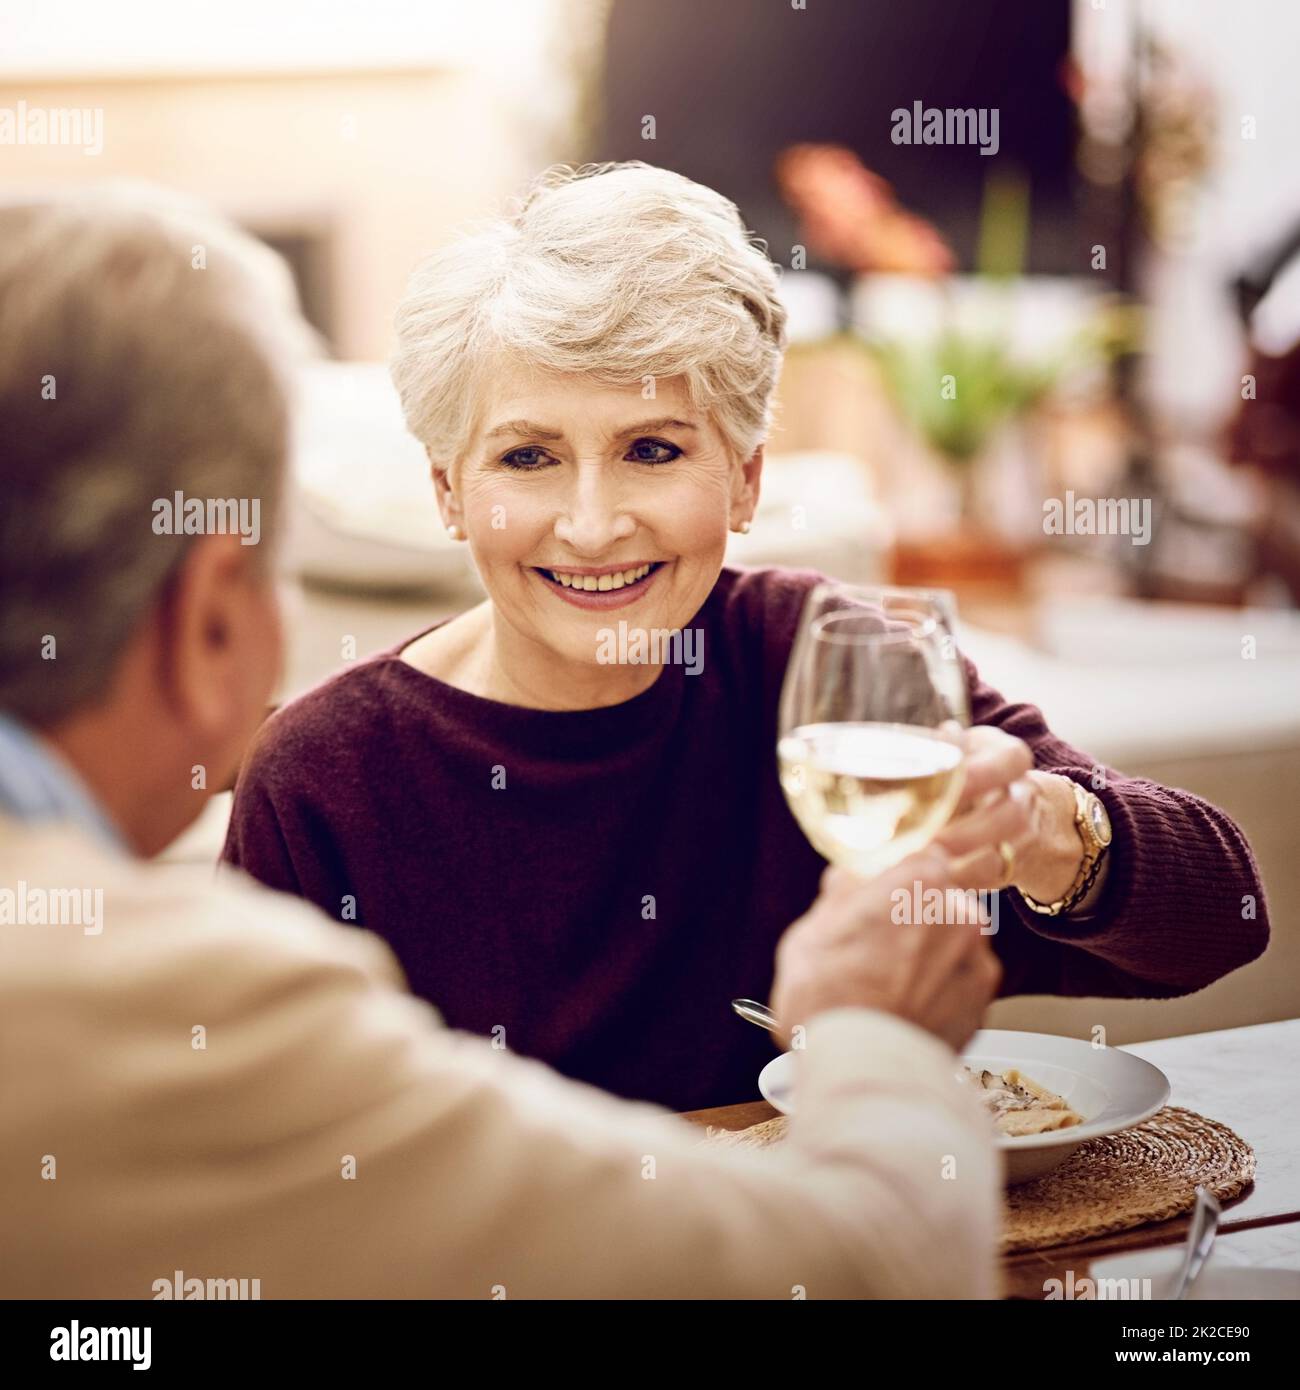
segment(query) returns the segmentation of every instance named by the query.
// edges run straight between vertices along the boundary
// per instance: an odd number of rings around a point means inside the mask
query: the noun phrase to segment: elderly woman
[[[394,375],[410,428],[427,448],[440,511],[451,535],[469,544],[488,596],[482,604],[348,670],[287,707],[268,724],[239,784],[225,857],[262,879],[386,937],[419,994],[436,1001],[447,1020],[616,1093],[685,1109],[749,1099],[771,1043],[730,1014],[729,999],[768,995],[779,934],[813,900],[824,865],[793,821],[777,781],[777,696],[812,573],[724,568],[727,531],[746,529],[755,508],[785,325],[774,270],[722,196],[662,169],[625,165],[551,173],[514,214],[438,253],[417,271],[401,309]],[[1036,708],[1008,702],[971,672],[972,716],[965,801],[943,835],[972,887],[1007,887],[995,945],[1004,968],[1003,992],[1166,997],[1189,993],[1259,955],[1268,940],[1261,885],[1245,838],[1226,816],[1193,796],[1109,771],[1053,736]],[[607,631],[691,630],[695,661],[611,662]]]

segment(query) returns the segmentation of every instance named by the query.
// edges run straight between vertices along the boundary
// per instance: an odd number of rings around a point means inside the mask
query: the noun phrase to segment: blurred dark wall
[[[1031,182],[1030,268],[1046,272],[1079,269],[1071,223],[1075,112],[1060,83],[1069,44],[1069,0],[808,0],[807,10],[794,10],[788,0],[613,0],[603,95],[604,117],[595,159],[641,159],[678,170],[731,196],[780,261],[787,260],[795,229],[771,178],[774,158],[788,144],[811,141],[845,144],[892,184],[904,205],[934,221],[965,267],[973,262],[984,179],[993,167],[1018,166]],[[910,146],[891,143],[891,112],[919,100],[929,107],[998,107],[1000,153],[984,157],[975,146]],[[656,140],[640,138],[644,115],[656,116]]]

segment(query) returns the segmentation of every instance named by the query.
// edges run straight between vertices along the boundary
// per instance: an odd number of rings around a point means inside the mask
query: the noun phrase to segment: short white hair
[[[512,358],[531,370],[582,375],[616,386],[682,377],[692,403],[708,412],[735,458],[747,459],[770,433],[772,396],[785,343],[785,310],[778,297],[778,274],[759,243],[747,231],[734,204],[716,192],[668,170],[636,162],[554,168],[544,173],[511,213],[481,225],[423,261],[414,272],[397,314],[397,348],[390,368],[409,426],[436,466],[449,467],[463,454],[475,429],[487,379],[494,366]]]

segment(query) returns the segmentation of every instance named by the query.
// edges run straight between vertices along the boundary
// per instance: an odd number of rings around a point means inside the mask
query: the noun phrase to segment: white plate
[[[1059,1095],[1085,1119],[1081,1125],[1065,1130],[1015,1138],[997,1136],[995,1144],[1004,1154],[1007,1183],[1025,1182],[1051,1170],[1087,1140],[1131,1127],[1154,1115],[1167,1101],[1171,1090],[1166,1075],[1153,1065],[1118,1048],[1098,1047],[1078,1039],[1036,1033],[1002,1030],[979,1031],[962,1054],[962,1061],[973,1068],[1002,1072],[1012,1066]],[[771,1060],[759,1075],[760,1094],[777,1109],[787,1114],[793,1111],[794,1056],[787,1052]]]

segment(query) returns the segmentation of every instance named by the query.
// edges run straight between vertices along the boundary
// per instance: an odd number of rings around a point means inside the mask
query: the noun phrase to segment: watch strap
[[[1086,897],[1095,883],[1107,853],[1108,845],[1097,844],[1089,826],[1090,794],[1071,778],[1071,784],[1076,800],[1075,826],[1083,847],[1083,858],[1074,880],[1061,897],[1049,904],[1041,903],[1017,888],[1026,906],[1039,915],[1057,916],[1068,912]]]

